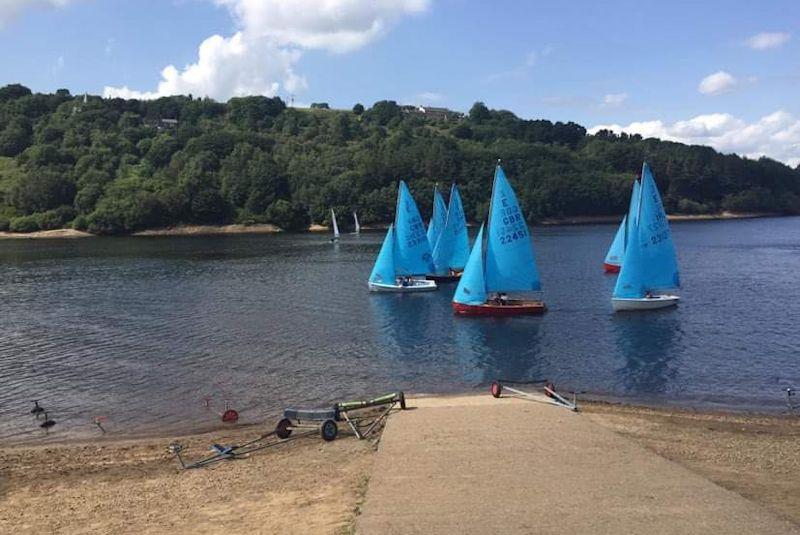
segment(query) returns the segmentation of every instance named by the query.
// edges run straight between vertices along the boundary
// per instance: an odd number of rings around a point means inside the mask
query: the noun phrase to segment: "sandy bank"
[[[131,235],[135,236],[173,236],[196,235],[216,235],[239,234],[268,234],[282,232],[280,228],[274,225],[268,224],[256,224],[252,225],[226,225],[222,226],[208,225],[182,225],[168,228],[158,229],[150,229],[136,232]]]
[[[250,459],[225,462],[208,469],[181,472],[165,448],[175,437],[87,442],[58,445],[10,446],[0,449],[0,532],[18,533],[81,532],[194,533],[262,533],[349,533],[374,460],[374,445],[349,436],[327,443],[313,437],[254,454]],[[588,418],[705,477],[800,524],[800,447],[800,418],[693,412],[667,409],[654,409],[599,403],[583,403],[581,417]],[[261,432],[260,427],[247,427],[180,438],[187,447],[186,456],[193,459],[205,455],[210,443],[239,443]],[[461,401],[470,403],[476,396],[466,396]]]
[[[715,214],[668,214],[668,220],[681,222],[686,221],[700,221],[719,220],[746,219],[770,217],[781,217],[781,214],[773,213],[733,213],[728,211]],[[622,217],[620,214],[615,216],[580,216],[560,218],[548,218],[542,220],[537,224],[547,226],[570,225],[581,225],[611,223],[618,223]]]
[[[92,237],[95,236],[89,233],[73,229],[54,229],[56,230],[39,231],[27,233],[0,232],[0,239],[47,239],[80,238]]]

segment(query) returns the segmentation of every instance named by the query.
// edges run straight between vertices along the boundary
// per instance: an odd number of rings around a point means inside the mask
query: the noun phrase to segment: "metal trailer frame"
[[[175,441],[167,447],[168,451],[175,456],[183,469],[199,468],[225,460],[232,460],[245,458],[251,453],[290,442],[297,439],[319,433],[324,440],[332,442],[338,435],[338,422],[346,421],[358,438],[363,439],[372,434],[380,423],[385,420],[398,404],[402,410],[406,408],[404,392],[400,391],[370,399],[341,402],[334,405],[333,409],[284,409],[284,419],[279,421],[274,430],[240,445],[228,445],[214,444],[210,447],[214,455],[192,462],[187,462],[181,454],[185,446]],[[377,416],[373,414],[364,414],[359,411],[380,406],[384,407]],[[303,433],[292,433],[301,429],[309,430]]]
[[[403,391],[399,391],[369,399],[340,402],[335,404],[332,409],[285,409],[283,419],[279,421],[276,427],[276,433],[279,438],[288,438],[295,429],[314,429],[318,431],[323,439],[327,441],[333,441],[338,435],[338,422],[346,422],[350,427],[358,439],[363,439],[371,435],[382,421],[399,405],[401,410],[406,409],[405,398]],[[378,416],[361,412],[375,407],[383,407]]]
[[[556,391],[554,385],[546,379],[539,379],[527,381],[518,381],[503,379],[496,379],[491,385],[491,393],[493,397],[500,398],[504,389],[509,391],[524,399],[536,402],[549,404],[565,408],[575,412],[578,412],[577,399],[578,392],[572,392],[573,396],[572,401],[568,400]],[[527,392],[515,387],[521,385],[532,385],[535,384],[543,384],[542,394]]]

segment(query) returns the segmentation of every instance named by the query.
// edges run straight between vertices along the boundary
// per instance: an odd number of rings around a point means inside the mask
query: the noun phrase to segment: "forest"
[[[225,103],[183,95],[146,101],[111,99],[59,90],[52,94],[35,93],[18,83],[0,88],[0,231],[25,232],[69,227],[97,234],[120,234],[181,224],[271,223],[291,232],[306,229],[313,223],[327,224],[330,207],[342,214],[357,211],[362,223],[384,223],[393,219],[397,181],[406,180],[424,215],[429,214],[434,183],[447,192],[452,181],[459,185],[467,216],[476,223],[485,217],[495,163],[501,159],[530,224],[543,219],[592,215],[620,215],[626,210],[631,184],[645,159],[652,166],[668,213],[766,212],[800,214],[800,171],[765,157],[757,160],[719,153],[709,147],[688,145],[603,131],[591,136],[579,124],[523,119],[506,110],[494,110],[477,101],[467,114],[429,115],[392,101],[379,101],[368,107],[356,103],[351,110],[333,110],[324,102],[307,109],[289,108],[281,99],[258,96],[234,98]]]

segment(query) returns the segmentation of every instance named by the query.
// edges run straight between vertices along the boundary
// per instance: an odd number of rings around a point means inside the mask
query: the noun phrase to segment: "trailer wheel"
[[[281,439],[285,439],[289,437],[292,433],[291,422],[289,419],[284,418],[278,422],[275,431],[276,435]]]
[[[400,393],[399,391],[399,401],[401,410],[405,410],[406,408],[406,402],[404,394],[405,393],[401,391]]]
[[[494,381],[491,386],[491,392],[492,396],[496,398],[500,398],[502,393],[502,384],[497,381]]]
[[[338,431],[338,427],[334,420],[329,419],[324,421],[320,428],[320,433],[323,440],[328,441],[332,441],[337,437]]]

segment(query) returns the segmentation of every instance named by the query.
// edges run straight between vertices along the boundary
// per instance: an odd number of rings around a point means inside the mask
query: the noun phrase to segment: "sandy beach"
[[[360,441],[348,434],[328,444],[314,435],[250,455],[248,459],[225,461],[205,469],[182,471],[166,447],[177,438],[168,436],[125,440],[82,442],[53,445],[6,446],[0,455],[0,531],[10,533],[208,533],[351,533],[368,483],[376,449],[375,441]],[[800,420],[796,417],[711,413],[599,403],[583,403],[583,416],[795,523],[800,525],[800,456]],[[265,431],[259,426],[249,426],[179,438],[189,459],[204,457],[211,443],[240,443]]]

